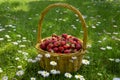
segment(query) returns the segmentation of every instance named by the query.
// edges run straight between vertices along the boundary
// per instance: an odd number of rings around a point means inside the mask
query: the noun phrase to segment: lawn
[[[0,80],[54,80],[76,80],[75,75],[81,74],[86,80],[112,80],[116,78],[120,78],[120,1],[118,0],[58,0],[60,1],[54,0],[45,0],[47,1],[41,0],[0,0]],[[76,72],[70,73],[72,74],[72,78],[66,78],[63,74],[55,75],[51,75],[45,78],[41,76],[38,72],[39,71],[43,70],[40,66],[38,61],[36,61],[36,56],[38,56],[37,50],[36,50],[35,46],[37,41],[38,23],[42,10],[48,6],[48,5],[54,3],[58,3],[56,2],[66,3],[70,4],[77,8],[82,14],[86,22],[87,26],[88,33],[87,48],[86,55],[85,53],[84,59],[89,61],[90,63],[86,65],[84,64],[82,65],[80,69]],[[76,15],[71,11],[67,9],[59,7],[56,8],[52,9],[51,9],[47,15],[45,17],[42,27],[42,38],[44,38],[50,36],[54,33],[58,35],[63,34],[61,33],[66,33],[82,39],[83,37],[83,33],[81,23]]]

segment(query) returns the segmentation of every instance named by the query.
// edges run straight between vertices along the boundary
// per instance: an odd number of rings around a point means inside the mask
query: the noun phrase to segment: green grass
[[[68,3],[74,6],[79,9],[84,16],[86,16],[85,20],[88,26],[88,44],[92,46],[91,48],[87,48],[87,52],[84,58],[90,61],[90,65],[82,65],[80,69],[76,72],[73,72],[72,75],[79,74],[83,75],[86,80],[111,80],[115,77],[120,77],[120,62],[110,61],[109,58],[118,59],[120,59],[120,1],[118,0],[106,0],[102,1],[98,0],[59,0],[61,1],[53,0],[49,1],[39,0],[0,0],[0,29],[6,29],[2,31],[0,31],[0,38],[4,38],[4,40],[0,40],[0,67],[3,71],[0,75],[0,80],[1,80],[3,76],[8,76],[10,80],[30,80],[31,77],[35,77],[38,80],[76,80],[75,78],[69,79],[65,78],[63,74],[52,76],[52,75],[47,78],[44,78],[36,72],[43,69],[39,66],[39,62],[34,63],[30,63],[25,60],[30,58],[34,59],[37,55],[37,52],[35,48],[35,46],[37,38],[37,33],[39,17],[42,10],[48,6],[50,4],[58,2],[64,3]],[[80,21],[76,21],[77,18],[74,13],[67,9],[61,8],[55,8],[51,10],[50,10],[48,14],[46,16],[43,22],[42,34],[42,38],[49,36],[54,33],[58,34],[59,35],[63,33],[67,33],[75,36],[79,38],[83,37],[81,32],[82,30]],[[16,72],[20,69],[17,68],[17,66],[22,65],[22,70],[24,70],[24,75],[20,76],[16,76]],[[101,50],[100,48],[102,47],[107,48],[105,47],[110,46],[113,48],[111,50],[105,49],[107,50]],[[18,52],[21,51],[28,53],[28,55],[23,54]],[[19,44],[17,45],[12,44],[12,42],[19,42]],[[27,47],[22,48],[18,46],[24,45]],[[9,39],[5,37],[5,35],[9,35],[10,37]],[[72,28],[71,25],[75,25],[76,29]],[[15,60],[18,56],[20,60]],[[16,36],[21,34],[21,37]],[[103,41],[101,43],[97,42],[99,41]],[[100,73],[103,75],[98,75],[98,73]],[[97,28],[91,28],[95,26]],[[116,26],[118,27],[113,27]]]

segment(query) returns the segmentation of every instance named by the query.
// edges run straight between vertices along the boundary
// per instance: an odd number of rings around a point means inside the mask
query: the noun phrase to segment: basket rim
[[[65,54],[61,54],[52,52],[49,52],[44,50],[39,47],[42,41],[45,39],[49,38],[51,37],[45,37],[47,38],[43,38],[41,41],[41,42],[37,43],[36,46],[35,46],[38,51],[39,52],[43,52],[40,54],[44,54],[48,53],[54,56],[65,56],[63,57],[67,56],[71,56],[80,55],[84,55],[85,54],[85,50],[82,49],[84,48],[81,49],[78,51],[74,53]],[[83,41],[82,40],[78,38],[76,39],[79,39],[80,42],[81,40],[82,46],[83,47]]]

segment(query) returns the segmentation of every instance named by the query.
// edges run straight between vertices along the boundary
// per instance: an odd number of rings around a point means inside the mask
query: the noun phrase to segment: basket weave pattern
[[[87,30],[85,21],[81,14],[79,10],[78,10],[74,7],[68,4],[62,3],[54,3],[56,4],[52,4],[45,8],[41,14],[38,26],[38,35],[37,40],[38,38],[38,44],[37,42],[36,47],[37,49],[39,54],[43,55],[43,56],[40,61],[40,66],[44,69],[48,71],[52,70],[53,69],[59,70],[61,73],[68,72],[72,72],[76,71],[80,68],[83,56],[85,53],[86,48],[87,34]],[[82,50],[79,51],[75,53],[65,54],[59,54],[45,51],[40,48],[40,46],[41,42],[45,39],[41,39],[42,23],[43,20],[48,11],[52,8],[54,8],[55,7],[62,7],[67,8],[71,10],[78,15],[79,19],[81,20],[82,26],[84,32],[83,36],[83,40],[79,39],[81,42],[82,40]],[[50,62],[53,61],[57,62],[57,65],[56,66],[52,66],[51,67]],[[49,52],[50,56],[49,58],[45,57],[45,54],[48,54]]]

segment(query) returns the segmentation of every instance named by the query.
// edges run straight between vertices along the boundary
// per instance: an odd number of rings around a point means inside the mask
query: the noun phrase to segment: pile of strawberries
[[[82,49],[82,43],[75,37],[67,34],[63,34],[60,36],[58,36],[54,34],[53,33],[52,37],[42,40],[44,41],[40,44],[40,48],[44,50],[50,52],[61,53],[65,54],[64,53],[66,54],[67,53],[74,53],[79,50]]]

